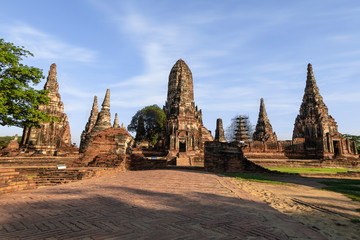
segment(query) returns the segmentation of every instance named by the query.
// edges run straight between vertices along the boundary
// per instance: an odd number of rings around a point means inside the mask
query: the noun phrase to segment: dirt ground
[[[290,183],[289,185],[284,185],[254,182],[239,180],[232,178],[233,183],[237,185],[246,191],[256,196],[261,199],[269,205],[277,210],[294,218],[305,225],[319,232],[329,239],[339,240],[340,239],[360,239],[360,223],[354,223],[349,220],[355,218],[360,219],[360,212],[355,210],[360,208],[360,202],[353,201],[342,194],[319,189],[326,186],[318,182],[329,180],[329,178],[313,177],[287,176],[273,177],[274,180]]]

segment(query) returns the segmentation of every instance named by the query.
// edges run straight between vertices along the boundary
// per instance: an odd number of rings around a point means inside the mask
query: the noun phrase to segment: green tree
[[[33,56],[33,54],[22,47],[14,46],[14,43],[5,42],[4,39],[0,39],[0,125],[6,126],[5,125],[22,127],[27,126],[39,126],[40,121],[45,121],[47,122],[56,120],[57,119],[40,111],[36,108],[41,104],[48,104],[50,99],[47,96],[48,92],[44,90],[36,90],[30,86],[33,85],[37,85],[44,77],[42,71],[38,68],[21,64],[24,57]]]
[[[137,124],[135,140],[137,141],[141,141],[145,140],[146,133],[144,119],[143,115],[141,115],[138,117]]]
[[[155,105],[145,107],[138,111],[132,118],[131,123],[127,126],[128,131],[132,132],[136,132],[135,141],[148,140],[151,144],[155,145],[158,141],[159,134],[162,130],[166,120],[166,116],[163,110],[159,106]]]

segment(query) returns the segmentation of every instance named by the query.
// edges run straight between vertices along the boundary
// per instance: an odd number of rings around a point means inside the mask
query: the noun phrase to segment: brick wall
[[[204,162],[204,166],[206,171],[223,173],[250,172],[248,171],[255,172],[267,172],[267,170],[257,165],[245,158],[242,149],[238,146],[234,144],[221,142],[205,142]]]

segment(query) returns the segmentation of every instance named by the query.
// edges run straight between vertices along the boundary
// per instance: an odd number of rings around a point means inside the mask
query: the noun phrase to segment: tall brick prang
[[[259,115],[257,123],[253,137],[252,136],[253,141],[262,141],[275,142],[277,141],[277,137],[275,133],[273,131],[272,127],[268,118],[265,106],[264,100],[262,97],[260,101],[260,106]]]
[[[203,162],[204,141],[213,141],[213,138],[210,132],[203,126],[202,119],[202,114],[201,110],[198,110],[194,103],[193,82],[192,74],[186,63],[180,58],[175,64],[171,70],[169,76],[167,100],[164,107],[167,120],[165,126],[165,146],[169,151],[169,156],[177,159],[177,165],[189,165],[196,164],[195,161]]]
[[[299,114],[296,118],[293,133],[293,141],[305,141],[305,151],[319,156],[334,155],[341,155],[345,149],[342,145],[342,139],[340,133],[339,134],[337,124],[332,116],[328,114],[328,109],[324,103],[315,79],[313,72],[312,65],[308,63],[307,72],[307,77],[305,90]]]
[[[47,105],[41,104],[38,109],[52,116],[59,118],[59,121],[51,122],[44,122],[40,123],[40,128],[32,127],[24,127],[21,148],[26,151],[30,152],[35,151],[36,153],[49,154],[54,154],[55,152],[68,151],[72,148],[70,129],[67,116],[64,112],[64,106],[59,93],[59,86],[57,80],[56,64],[54,62],[51,66],[44,89],[49,92],[48,96],[51,102]]]

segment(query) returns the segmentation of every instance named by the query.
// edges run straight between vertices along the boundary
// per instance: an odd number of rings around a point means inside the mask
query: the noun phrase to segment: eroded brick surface
[[[32,127],[24,127],[21,146],[24,151],[32,152],[33,150],[37,153],[53,155],[55,152],[59,153],[63,152],[67,153],[77,151],[72,145],[70,132],[70,128],[67,116],[64,112],[64,106],[59,93],[59,86],[57,79],[56,65],[55,63],[51,65],[44,89],[48,91],[48,97],[50,98],[50,102],[48,105],[40,104],[38,109],[52,116],[59,118],[59,121],[51,122],[52,123],[44,122],[40,122],[40,128]]]
[[[0,239],[139,239],[324,239],[321,235],[288,217],[276,211],[254,197],[240,189],[226,178],[207,173],[173,170],[156,170],[152,171],[144,171],[117,173],[106,176],[63,185],[3,195],[0,201]]]
[[[265,106],[264,100],[265,99],[261,98],[260,105],[259,115],[255,131],[252,137],[253,141],[262,141],[275,142],[277,141],[277,137],[275,133],[273,131],[272,127],[268,118]]]
[[[177,165],[181,164],[188,165],[202,165],[203,163],[204,145],[205,141],[213,141],[213,138],[209,130],[204,127],[202,120],[202,113],[195,104],[194,99],[193,84],[193,80],[191,71],[187,64],[180,58],[174,65],[170,72],[169,76],[167,100],[163,108],[166,115],[166,123],[164,127],[163,139],[165,149],[169,150],[169,159],[176,158]]]

